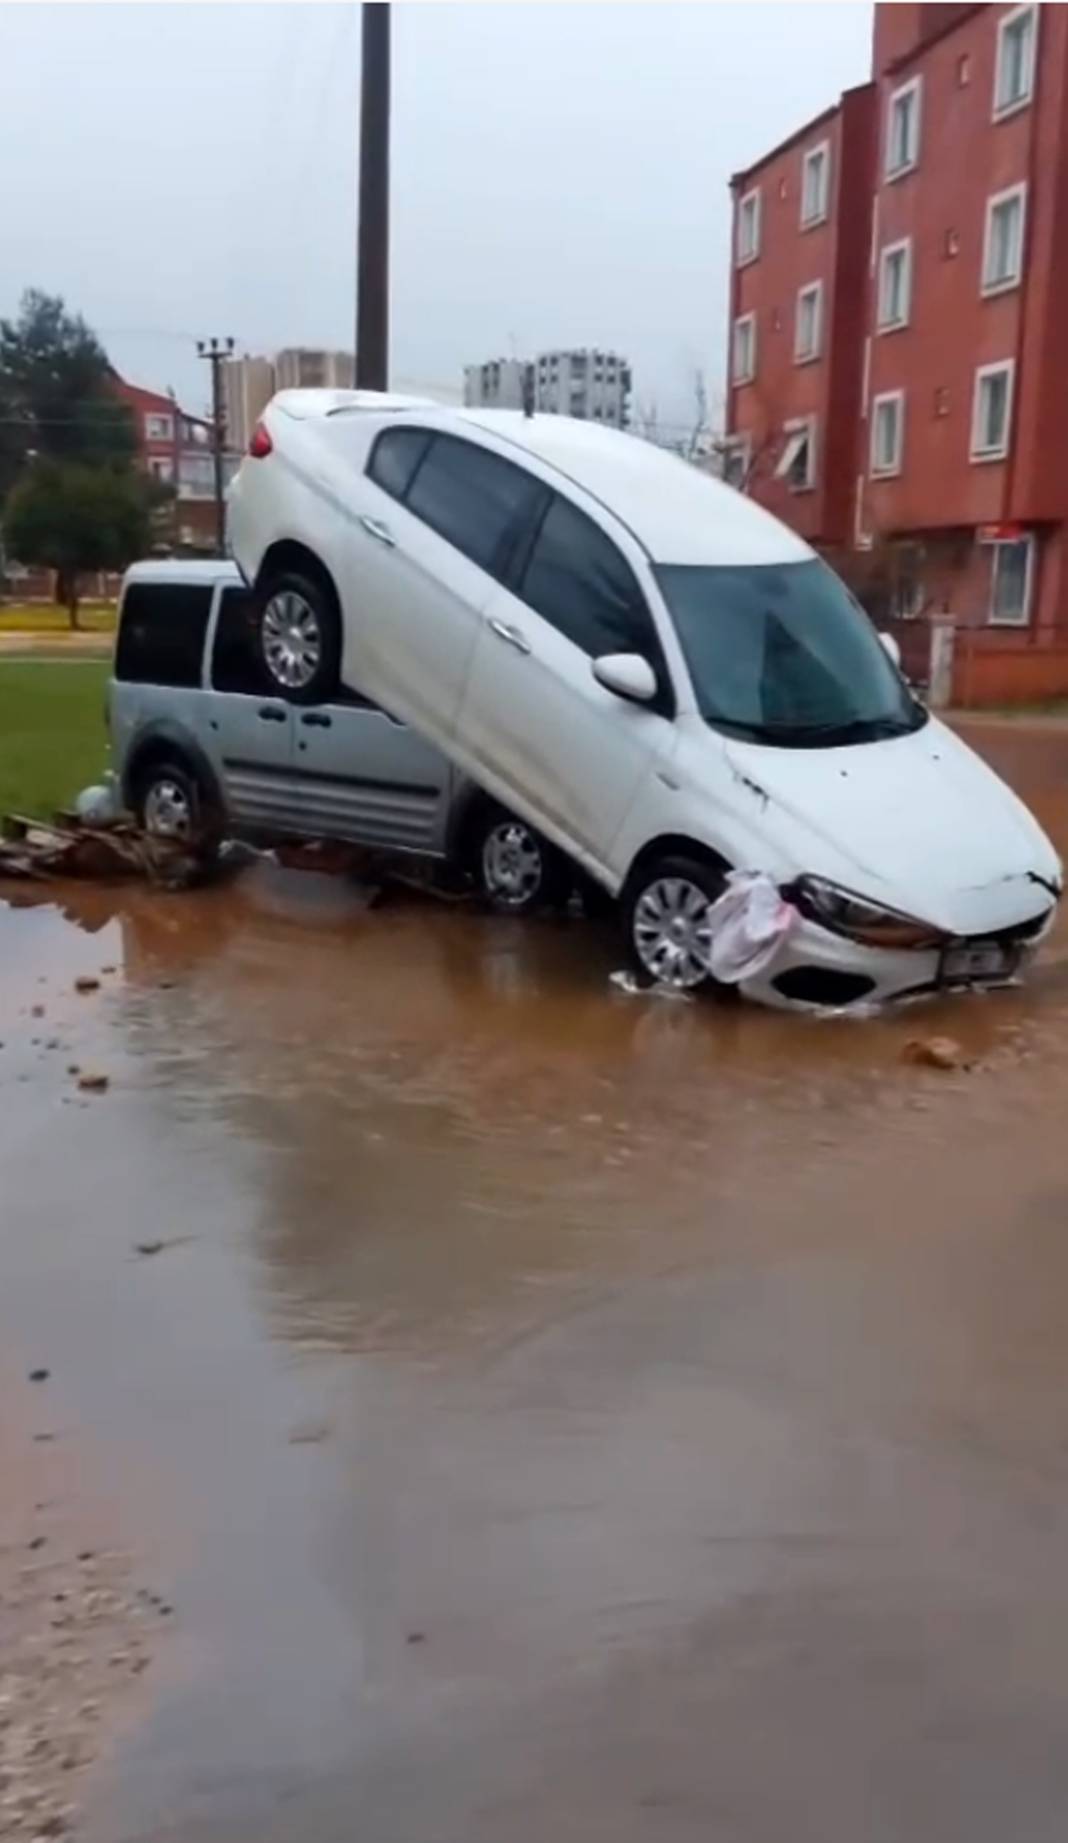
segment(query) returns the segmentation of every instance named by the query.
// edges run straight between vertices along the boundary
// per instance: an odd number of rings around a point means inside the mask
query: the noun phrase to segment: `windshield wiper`
[[[753,741],[765,741],[786,746],[813,747],[847,746],[854,743],[891,739],[911,733],[921,726],[922,717],[917,709],[917,720],[896,717],[858,718],[836,723],[743,723],[724,718],[714,720]]]

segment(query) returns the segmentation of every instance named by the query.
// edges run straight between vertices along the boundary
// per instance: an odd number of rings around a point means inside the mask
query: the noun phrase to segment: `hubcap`
[[[482,857],[484,885],[487,891],[499,902],[512,907],[522,907],[533,899],[541,885],[543,873],[542,853],[535,839],[527,827],[517,821],[501,822],[490,832],[484,843]]]
[[[708,919],[712,903],[707,894],[695,884],[684,878],[666,878],[655,881],[644,890],[635,907],[633,926],[634,945],[643,968],[659,982],[678,989],[691,989],[708,978],[711,932]]]
[[[293,591],[282,591],[271,598],[265,607],[262,622],[262,650],[270,673],[277,682],[289,689],[304,689],[314,677],[322,657],[322,646],[319,622],[315,612],[302,596]]]
[[[184,788],[171,779],[161,779],[151,786],[144,800],[144,824],[146,831],[158,837],[182,839],[190,836],[192,817],[189,798]]]

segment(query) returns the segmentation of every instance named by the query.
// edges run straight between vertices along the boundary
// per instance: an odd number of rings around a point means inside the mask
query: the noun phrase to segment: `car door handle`
[[[395,547],[396,541],[388,526],[382,521],[370,515],[361,515],[360,522],[364,529],[379,542],[389,547]]]
[[[530,644],[522,633],[516,628],[494,617],[488,617],[487,622],[488,626],[499,639],[512,646],[523,655],[530,655],[532,649]]]
[[[327,714],[311,712],[303,716],[301,720],[303,725],[310,727],[316,727],[326,729],[332,728],[332,718]]]
[[[261,720],[279,723],[285,723],[287,719],[285,710],[281,707],[268,705],[260,708],[258,714]]]

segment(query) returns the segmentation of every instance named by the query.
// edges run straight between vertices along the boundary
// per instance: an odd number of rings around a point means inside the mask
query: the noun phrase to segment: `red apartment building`
[[[735,179],[727,473],[855,576],[895,623],[912,670],[926,672],[934,627],[940,650],[952,630],[944,690],[961,702],[982,703],[1068,694],[1068,76],[1068,7],[892,4],[875,6],[873,77]]]
[[[115,374],[115,389],[132,412],[137,440],[139,465],[175,490],[173,516],[168,519],[168,536],[179,549],[212,552],[215,544],[214,470],[211,423],[182,411],[173,398],[132,384]],[[228,457],[227,479],[233,466]]]

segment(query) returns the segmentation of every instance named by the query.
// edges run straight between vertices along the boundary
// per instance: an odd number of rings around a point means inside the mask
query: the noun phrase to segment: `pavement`
[[[0,657],[37,658],[52,660],[106,659],[111,656],[114,646],[114,635],[110,633],[43,633],[5,629],[0,632]]]
[[[0,908],[0,1344],[13,1381],[0,1397],[7,1442],[0,1491],[36,1492],[51,1565],[72,1571],[83,1542],[117,1555],[115,1687],[98,1689],[94,1757],[69,1780],[69,1825],[85,1843],[556,1843],[1063,1843],[1068,1797],[1068,1645],[1063,1558],[1068,1529],[1068,1278],[1063,1097],[1068,1076],[1068,938],[1062,925],[1024,988],[850,1023],[617,992],[612,935],[580,921],[507,922],[405,895],[373,908],[353,886],[263,868],[191,894],[51,887]],[[971,732],[1068,843],[1068,734],[994,724]],[[907,1046],[927,1034],[959,1044],[954,1068],[917,1067]],[[46,1487],[24,1473],[42,1433],[56,1464]],[[174,1610],[130,1627],[145,1590]],[[23,1552],[0,1550],[0,1593]]]

